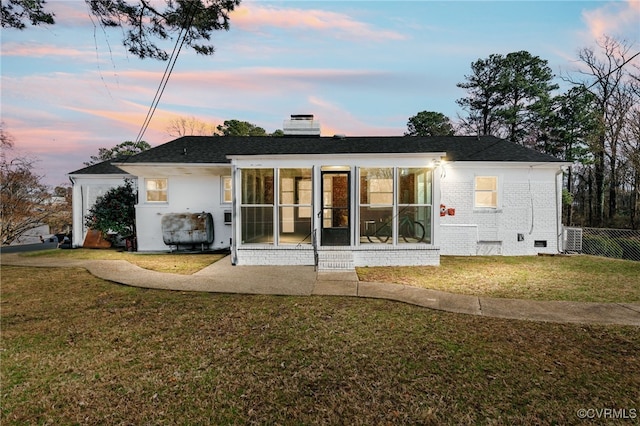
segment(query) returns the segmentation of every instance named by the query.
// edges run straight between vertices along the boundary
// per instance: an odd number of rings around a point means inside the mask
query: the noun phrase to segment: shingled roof
[[[441,137],[284,137],[225,137],[203,136],[185,136],[124,159],[122,163],[202,163],[222,164],[231,162],[227,156],[238,155],[275,155],[280,154],[303,155],[319,154],[374,153],[384,154],[446,152],[446,160],[451,161],[546,162],[563,162],[563,160],[541,153],[506,140],[490,136],[480,137],[459,136]]]
[[[116,159],[112,159],[88,166],[70,173],[68,174],[73,175],[95,175],[114,174],[118,174],[122,175],[129,174],[111,163],[116,162],[123,161],[125,157]]]

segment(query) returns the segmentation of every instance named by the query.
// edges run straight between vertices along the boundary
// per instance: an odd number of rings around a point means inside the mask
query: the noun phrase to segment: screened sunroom
[[[410,158],[406,155],[388,156],[383,160],[377,155],[341,156],[307,156],[303,158],[281,156],[254,158],[250,156],[232,157],[237,204],[234,208],[234,241],[231,248],[239,264],[315,264],[319,253],[326,251],[351,251],[357,267],[361,253],[375,251],[377,257],[383,256],[380,250],[394,251],[397,258],[403,258],[402,251],[410,251],[413,256],[416,250],[434,251],[434,170],[440,157]],[[380,264],[380,260],[372,261],[367,257],[363,264]],[[406,256],[406,263],[415,263],[410,256]]]

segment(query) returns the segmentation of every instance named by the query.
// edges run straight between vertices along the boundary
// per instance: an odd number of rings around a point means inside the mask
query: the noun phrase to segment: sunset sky
[[[217,125],[230,118],[248,121],[274,132],[290,114],[314,114],[321,123],[322,135],[403,135],[408,118],[423,110],[442,112],[453,120],[462,112],[455,101],[466,93],[455,86],[470,72],[470,64],[480,58],[523,50],[547,60],[557,76],[577,71],[577,50],[595,46],[595,40],[605,34],[634,42],[633,52],[640,50],[640,0],[622,1],[245,1],[231,16],[231,30],[214,34],[215,55],[202,57],[187,49],[181,53],[144,140],[155,146],[171,140],[166,129],[169,121],[178,117],[192,117]],[[121,43],[122,30],[106,31],[93,23],[84,1],[49,0],[47,4],[56,14],[55,26],[29,27],[24,31],[2,29],[1,112],[6,129],[14,138],[17,152],[37,158],[37,171],[50,186],[69,182],[65,174],[78,169],[102,148],[137,138],[167,63],[128,55]]]

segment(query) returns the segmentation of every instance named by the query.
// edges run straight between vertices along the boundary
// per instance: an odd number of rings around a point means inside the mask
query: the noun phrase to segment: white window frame
[[[313,169],[309,167],[282,167],[277,169],[277,193],[276,206],[277,222],[274,228],[274,234],[277,235],[277,245],[303,244],[301,242],[293,243],[281,243],[282,234],[285,234],[294,232],[295,223],[294,225],[295,210],[298,209],[298,219],[309,219],[310,228],[313,227],[312,215],[313,203]],[[301,179],[300,185],[304,182],[308,183],[308,188],[304,188],[296,185],[296,179],[298,176],[282,178],[281,171],[293,169],[309,170],[310,174],[308,179]],[[309,242],[304,244],[311,244],[311,240]]]
[[[492,210],[496,210],[499,208],[500,202],[499,196],[500,182],[499,176],[495,175],[475,175],[474,178],[474,184],[473,201],[474,209]],[[494,194],[494,198],[495,202],[490,205],[487,203],[478,203],[478,194]],[[494,179],[494,188],[492,189],[478,188],[478,179]]]
[[[376,211],[381,212],[390,211],[389,220],[384,222],[390,228],[392,233],[389,239],[385,241],[374,238],[364,244],[394,244],[395,215],[397,210],[396,195],[396,168],[392,166],[359,166],[357,169],[357,206],[358,224],[362,216],[362,210],[366,209],[371,212]],[[363,189],[361,185],[361,180],[363,177],[363,173],[372,170],[385,170],[390,176],[378,177],[374,174],[366,174],[367,178],[366,193],[367,203],[360,203]],[[370,231],[370,226],[373,226],[375,231],[378,224],[377,220],[366,220],[364,223],[364,230],[359,228],[357,240],[359,245],[363,244],[362,238],[366,236],[366,232]],[[372,201],[378,201],[376,204]]]
[[[233,184],[231,176],[222,176],[220,186],[221,184],[221,204],[228,205],[232,203],[233,199]],[[228,182],[228,188],[226,187]],[[226,199],[228,195],[228,200]]]
[[[168,203],[168,178],[145,178],[145,202],[153,204],[164,204]],[[161,190],[155,189],[149,189],[149,183],[153,181],[164,181],[165,185],[165,190],[159,189]],[[165,200],[153,200],[149,199],[149,193],[156,192],[160,194],[164,192],[165,196],[164,195]]]
[[[424,221],[425,234],[428,234],[428,239],[423,243],[432,244],[433,240],[433,228],[434,216],[433,203],[434,169],[429,167],[397,167],[395,172],[396,180],[396,192],[395,203],[397,211],[393,214],[397,215],[394,222],[394,232],[396,236],[396,240],[397,244],[404,244],[399,237],[400,233],[400,212],[408,208],[422,209],[430,209],[429,215],[430,219],[428,224]],[[425,194],[429,194],[429,203],[418,202],[410,203],[402,203],[400,191],[401,191],[401,172],[403,168],[408,170],[415,169],[421,170],[423,174],[425,169],[429,171],[425,176],[429,178],[425,180],[422,190]],[[424,197],[420,197],[421,201]]]

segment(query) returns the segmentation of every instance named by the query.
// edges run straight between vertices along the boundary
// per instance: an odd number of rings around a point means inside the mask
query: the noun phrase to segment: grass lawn
[[[101,281],[79,268],[32,268],[3,266],[2,274],[0,371],[2,375],[2,425],[47,424],[454,424],[580,424],[578,410],[623,409],[640,415],[640,330],[636,327],[550,324],[487,318],[434,311],[397,302],[336,297],[282,297],[173,292],[138,289]],[[619,424],[635,424],[637,418]]]
[[[640,262],[630,261],[583,255],[574,256],[529,256],[507,257],[500,256],[482,257],[469,257],[441,256],[441,266],[403,267],[373,267],[356,269],[361,281],[389,282],[470,295],[506,298],[517,298],[537,300],[561,300],[591,302],[616,302],[625,303],[640,302]]]
[[[374,267],[356,268],[360,281],[388,282],[478,296],[540,300],[561,300],[587,302],[631,303],[640,302],[640,262],[629,261],[584,255],[570,256],[527,256],[505,257],[501,256],[473,257],[441,256],[441,266],[405,267]],[[29,253],[23,256],[41,256],[65,259],[101,259],[126,260],[143,268],[157,271],[184,274],[192,274],[222,258],[222,254],[129,253],[111,249],[107,250],[80,249],[68,250],[55,249]]]
[[[120,251],[115,249],[78,249],[68,250],[54,249],[31,252],[23,254],[23,256],[34,257],[54,257],[62,259],[111,260],[125,260],[142,268],[148,269],[160,272],[183,274],[190,275],[219,260],[225,256],[224,254],[198,253],[144,253]]]

